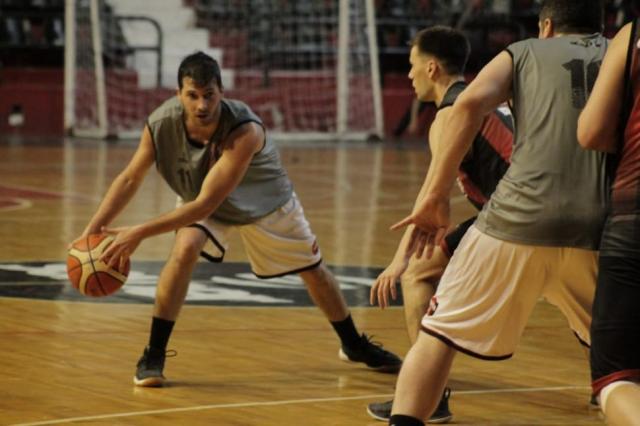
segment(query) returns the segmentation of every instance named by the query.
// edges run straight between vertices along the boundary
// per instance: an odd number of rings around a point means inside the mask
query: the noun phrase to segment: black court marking
[[[157,279],[164,262],[133,262],[128,280],[122,288],[110,296],[104,297],[91,297],[80,294],[68,281],[65,263],[30,262],[26,263],[0,263],[0,297],[5,297],[102,303],[136,303],[153,304]],[[228,263],[216,264],[203,262],[198,264],[193,274],[187,298],[187,304],[196,305],[240,306],[273,306],[290,307],[313,306],[303,283],[297,275],[292,275],[269,279],[260,279],[251,273],[249,265],[245,263]],[[381,269],[377,268],[327,265],[338,280],[349,306],[369,306],[369,291]],[[392,305],[401,305],[401,292],[398,284],[399,297]]]

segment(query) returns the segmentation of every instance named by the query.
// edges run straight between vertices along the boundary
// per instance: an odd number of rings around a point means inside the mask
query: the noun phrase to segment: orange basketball
[[[111,268],[98,259],[102,253],[113,240],[112,236],[104,234],[92,234],[82,240],[75,242],[68,252],[67,261],[67,273],[70,281],[77,290],[84,295],[96,297],[106,296],[114,293],[125,283],[130,269],[130,263],[128,259],[123,271]]]

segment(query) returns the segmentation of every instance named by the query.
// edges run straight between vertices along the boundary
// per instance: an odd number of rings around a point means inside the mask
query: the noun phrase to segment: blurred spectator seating
[[[0,0],[0,60],[4,66],[62,66],[63,62],[64,30],[64,0]]]

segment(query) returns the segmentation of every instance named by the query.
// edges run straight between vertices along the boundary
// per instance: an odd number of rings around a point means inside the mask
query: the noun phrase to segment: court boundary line
[[[28,185],[4,184],[0,184],[0,189],[4,188],[11,190],[20,190],[30,192],[39,193],[44,195],[57,197],[60,198],[70,197],[71,198],[76,198],[93,201],[100,199],[95,196],[87,195],[83,193],[63,191],[58,191],[54,189],[44,189],[34,186]]]
[[[355,396],[299,399],[289,400],[272,401],[217,404],[202,405],[187,407],[180,407],[163,409],[138,411],[110,414],[66,418],[33,422],[12,424],[11,426],[38,426],[85,421],[112,419],[130,417],[197,411],[231,408],[257,407],[313,403],[357,400],[383,398],[392,398],[393,394],[375,394]],[[488,394],[511,393],[543,392],[567,390],[571,390],[590,389],[590,386],[583,386],[573,385],[571,386],[560,386],[529,388],[512,388],[477,390],[470,390],[452,391],[453,394],[465,395]]]

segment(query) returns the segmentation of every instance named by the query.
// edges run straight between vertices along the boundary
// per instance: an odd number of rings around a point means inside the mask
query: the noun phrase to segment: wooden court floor
[[[137,389],[131,384],[136,362],[146,342],[152,307],[150,303],[122,303],[80,298],[37,297],[43,281],[23,283],[0,281],[0,425],[84,424],[89,425],[378,425],[365,411],[367,403],[391,398],[396,376],[377,373],[338,360],[338,340],[318,310],[308,306],[255,306],[191,303],[185,305],[169,346],[177,350],[177,357],[167,359],[166,373],[171,385],[161,389]],[[410,211],[428,163],[428,156],[419,146],[388,143],[377,145],[333,145],[283,146],[280,152],[329,265],[380,269],[390,260],[401,234],[388,232],[388,226]],[[108,185],[132,154],[133,145],[63,140],[29,143],[0,136],[0,269],[26,265],[44,270],[64,262],[67,243],[81,232]],[[451,374],[453,424],[462,425],[602,425],[599,412],[588,409],[589,373],[585,355],[557,310],[541,300],[536,309],[514,358],[504,362],[483,362],[459,354]],[[400,306],[382,310],[370,307],[362,297],[350,306],[358,327],[401,355],[409,348]],[[138,193],[116,224],[132,224],[171,209],[176,200],[153,170]],[[134,255],[133,270],[138,262],[161,262],[168,254],[173,236],[168,234],[145,241]],[[453,204],[454,219],[467,218],[473,212],[458,193]],[[246,261],[239,240],[234,240],[226,260],[241,264]]]

